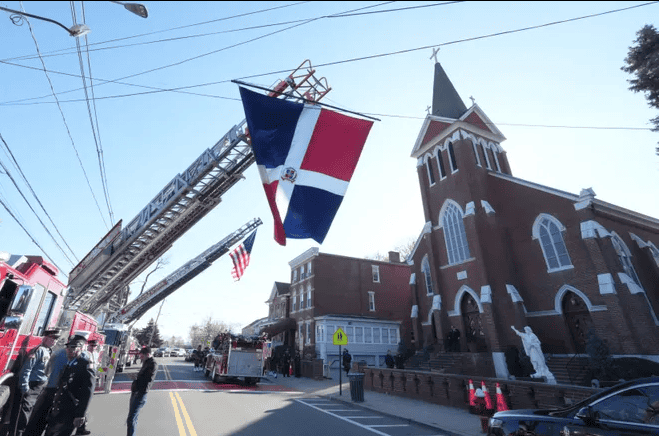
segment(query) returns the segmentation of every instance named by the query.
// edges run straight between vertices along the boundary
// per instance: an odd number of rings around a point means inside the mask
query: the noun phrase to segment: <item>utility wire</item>
[[[78,262],[78,259],[74,252],[65,239],[49,214],[42,203],[34,190],[28,180],[19,164],[16,159],[11,149],[7,143],[4,139],[0,133],[0,139],[4,145],[12,160],[14,165],[18,170],[24,182],[27,186],[39,205],[50,221],[55,230],[71,253],[74,259]],[[4,174],[8,175],[11,179],[11,176],[8,170],[4,170]],[[5,169],[4,165],[1,166]],[[15,181],[13,185],[16,185]]]
[[[103,222],[109,230],[109,228],[106,223],[95,195],[92,189],[90,182],[79,155],[61,107],[52,83],[45,67],[44,61],[40,57],[44,72],[48,81],[52,94],[56,101],[61,116],[77,158],[82,170],[95,203],[103,221]],[[40,53],[39,47],[30,22],[27,18],[25,18],[38,54]],[[21,7],[23,10],[22,3],[21,3]]]
[[[106,177],[102,146],[95,101],[94,97],[93,84],[90,59],[87,52],[87,57],[90,80],[90,90],[92,94],[95,118],[92,112],[85,74],[84,64],[80,44],[80,40],[76,37],[76,43],[83,87],[85,96],[86,105],[97,154],[101,184],[109,214],[111,227],[113,225],[114,219],[112,209],[110,203]],[[78,25],[74,2],[70,1],[73,24]],[[83,23],[85,23],[84,14],[84,2],[83,5]]]
[[[15,220],[32,241],[44,254],[59,270],[64,276],[68,278],[68,276],[62,272],[65,271],[60,267],[53,261],[51,256],[49,256],[46,252],[36,240],[23,225],[15,216],[2,199],[0,199],[0,203],[14,220]]]

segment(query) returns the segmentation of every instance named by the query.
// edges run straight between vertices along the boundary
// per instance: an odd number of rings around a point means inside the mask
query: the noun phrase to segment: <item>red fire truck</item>
[[[44,331],[51,328],[62,328],[64,339],[75,332],[84,332],[89,340],[95,339],[102,344],[104,336],[97,331],[97,323],[91,316],[73,311],[63,311],[62,305],[66,292],[66,286],[57,278],[58,269],[40,256],[11,255],[5,252],[0,252],[0,408],[5,405],[16,385],[15,374],[21,369],[23,357],[42,343]]]
[[[223,380],[234,378],[243,379],[246,385],[254,385],[259,382],[263,371],[264,351],[267,347],[267,340],[263,337],[252,337],[236,336],[229,333],[220,333],[213,342],[213,349],[207,356],[205,370],[206,377],[210,377],[215,383],[219,383]]]

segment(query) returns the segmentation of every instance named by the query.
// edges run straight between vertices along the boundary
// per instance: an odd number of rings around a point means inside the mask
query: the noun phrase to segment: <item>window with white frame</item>
[[[381,342],[380,333],[380,329],[378,326],[377,328],[373,328],[373,343],[378,344],[382,343]]]
[[[568,268],[572,266],[571,262],[562,234],[565,229],[563,225],[556,219],[548,215],[543,215],[536,222],[535,228],[533,230],[534,236],[539,239],[543,254],[549,271]]]
[[[296,310],[296,295],[293,295],[291,305],[291,312],[295,312]]]
[[[430,186],[434,186],[435,182],[434,170],[432,166],[432,159],[430,158],[426,158],[426,168],[428,177],[429,185]]]
[[[452,172],[454,172],[458,170],[457,162],[454,150],[453,143],[449,141],[448,146],[449,160],[451,167]]]
[[[442,150],[438,148],[437,151],[436,156],[440,178],[441,179],[447,178],[446,177],[446,172],[444,163],[443,159]]]
[[[300,278],[301,280],[305,278],[305,265],[303,264],[300,268]]]
[[[313,263],[309,262],[307,264],[307,274],[309,277],[312,273],[312,264]]]
[[[310,344],[311,342],[311,324],[312,323],[308,322],[306,324],[306,339],[305,344]]]
[[[324,325],[320,324],[319,323],[316,327],[316,343],[324,342],[325,341],[324,330]]]
[[[501,167],[498,158],[498,153],[496,149],[494,148],[492,148],[492,154],[493,154],[497,172],[501,172]]]
[[[312,307],[311,292],[311,286],[310,283],[307,287],[307,306],[308,308]]]
[[[354,336],[353,327],[349,326],[347,328],[346,326],[343,330],[346,334],[348,338],[348,342],[354,342]]]
[[[463,262],[468,259],[470,255],[463,218],[463,213],[455,203],[449,202],[443,212],[442,221],[448,258],[448,262],[450,265]]]
[[[299,294],[300,296],[300,301],[299,310],[302,310],[306,308],[305,302],[304,299],[304,294],[302,290],[301,289]]]
[[[386,344],[390,343],[389,342],[389,330],[386,328],[382,328],[381,332],[382,334],[382,339],[381,343]]]
[[[628,248],[622,239],[618,235],[614,233],[612,237],[612,242],[622,264],[623,268],[625,272],[637,285],[642,286],[636,272],[631,261],[631,254]]]
[[[368,292],[369,302],[369,311],[375,311],[375,300],[374,302],[375,293],[373,292]]]
[[[426,287],[427,295],[433,295],[434,291],[432,283],[432,279],[429,261],[428,260],[428,256],[424,256],[422,263],[422,271],[424,275],[424,279]]]
[[[476,143],[476,142],[472,140],[471,142],[475,158],[476,164],[476,165],[480,167],[481,165],[480,159],[477,148]]]
[[[375,283],[379,283],[380,281],[379,266],[377,265],[372,265],[372,272],[373,282]]]
[[[363,335],[363,327],[355,327],[355,331],[354,342],[357,343],[363,343],[364,340]]]
[[[364,330],[364,343],[369,344],[373,343],[372,328],[370,327],[365,327]]]
[[[300,323],[299,328],[298,344],[300,345],[304,344],[304,339],[303,332],[304,334],[303,326],[304,328],[303,324]]]
[[[336,330],[336,326],[332,325],[328,325],[326,331],[326,342],[332,343],[333,341],[333,336]]]
[[[389,329],[389,340],[390,344],[398,344],[397,331],[396,329]]]
[[[293,272],[293,278],[292,282],[295,283],[297,281],[298,273],[297,269],[294,269]]]
[[[489,158],[487,154],[486,148],[486,144],[485,143],[481,143],[481,148],[482,154],[486,164],[487,169],[492,169]]]

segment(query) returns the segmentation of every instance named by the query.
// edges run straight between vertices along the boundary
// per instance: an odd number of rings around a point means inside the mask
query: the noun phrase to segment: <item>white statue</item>
[[[536,372],[530,376],[534,378],[545,377],[548,383],[556,384],[555,378],[548,368],[545,361],[544,355],[542,352],[540,340],[538,338],[532,331],[529,326],[524,327],[525,332],[520,332],[513,326],[511,326],[512,330],[522,339],[524,349],[532,364],[535,371]]]

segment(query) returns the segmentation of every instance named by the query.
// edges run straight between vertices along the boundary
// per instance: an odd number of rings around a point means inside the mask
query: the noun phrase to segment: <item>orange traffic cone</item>
[[[484,394],[486,409],[489,410],[493,410],[494,406],[488,391],[485,384],[482,380],[482,390]]]
[[[469,388],[468,386],[469,392],[469,406],[471,407],[475,407],[475,392],[472,380],[470,378],[469,380]]]
[[[502,393],[499,383],[496,383],[496,396],[497,408],[497,412],[510,410],[506,403],[506,401]]]

